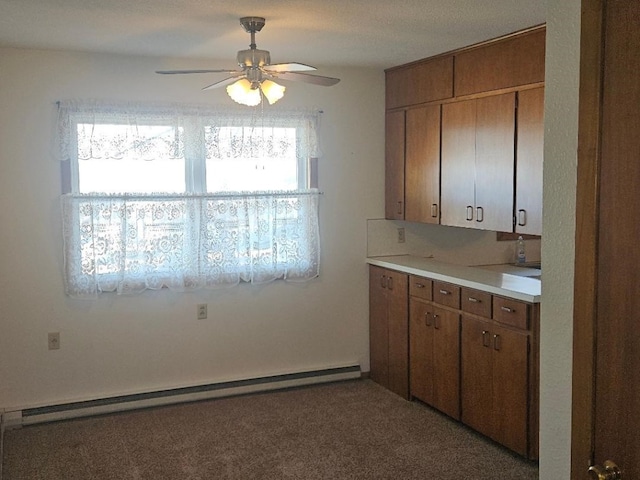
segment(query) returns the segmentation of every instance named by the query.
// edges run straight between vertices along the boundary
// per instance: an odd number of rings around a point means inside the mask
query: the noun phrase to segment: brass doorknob
[[[588,471],[590,476],[593,480],[622,480],[622,474],[618,466],[613,462],[608,460],[604,462],[603,466],[596,465],[590,466]]]

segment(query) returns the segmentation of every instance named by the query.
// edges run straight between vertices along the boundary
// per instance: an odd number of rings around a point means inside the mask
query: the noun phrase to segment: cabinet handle
[[[484,347],[489,347],[489,339],[488,341],[489,332],[485,330],[483,330],[482,335],[482,342]]]
[[[430,321],[429,321],[431,317],[432,316],[430,312],[425,312],[425,325],[428,327],[432,326],[431,325]]]
[[[467,208],[467,213],[466,220],[468,221],[472,221],[473,219],[473,207],[469,205],[469,206],[465,207]]]
[[[387,287],[389,290],[393,290],[393,277],[387,277]]]
[[[438,214],[438,205],[436,204],[432,204],[431,209],[431,214],[432,218],[437,218]]]
[[[435,314],[433,315],[434,321],[434,328],[436,329],[440,329],[439,315]]]
[[[415,283],[416,288],[423,289],[421,288],[425,288],[425,285],[420,283]]]
[[[514,309],[507,307],[503,306],[502,305],[501,310],[508,313],[514,313],[515,311]]]
[[[398,209],[397,213],[400,215],[402,215],[403,211],[403,207],[402,206],[403,202],[402,201],[398,201]]]
[[[440,289],[439,292],[440,293],[443,295],[449,295],[452,293],[448,291],[443,289]]]
[[[526,224],[526,210],[522,209],[518,210],[518,225],[521,226],[525,226]]]
[[[481,300],[478,299],[473,297],[468,297],[468,301],[472,303],[481,303]]]
[[[383,289],[386,288],[386,277],[385,275],[381,275],[381,286]]]
[[[483,207],[477,207],[477,217],[476,222],[480,223],[483,222]]]
[[[495,333],[493,337],[494,339],[494,350],[499,351],[501,348],[501,339],[500,335],[496,334]]]

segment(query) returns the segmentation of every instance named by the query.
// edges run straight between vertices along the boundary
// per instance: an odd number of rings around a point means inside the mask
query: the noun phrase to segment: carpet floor
[[[485,479],[538,480],[537,465],[520,457],[421,403],[406,401],[369,380],[357,380],[260,394],[256,394],[31,426],[4,432],[3,480],[95,480],[138,479],[169,480],[252,479],[421,479],[446,480]]]

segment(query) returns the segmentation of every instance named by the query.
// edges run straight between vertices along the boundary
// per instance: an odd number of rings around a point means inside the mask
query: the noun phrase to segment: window
[[[59,105],[59,130],[60,150],[67,172],[66,193],[62,195],[66,292],[72,296],[94,296],[101,292],[135,293],[146,289],[168,287],[177,291],[237,284],[241,281],[260,283],[280,278],[291,281],[302,281],[318,276],[319,248],[317,211],[318,191],[309,188],[308,167],[310,159],[317,156],[316,115],[305,112],[269,112],[256,116],[253,110],[214,110],[205,108],[83,104],[72,102]]]

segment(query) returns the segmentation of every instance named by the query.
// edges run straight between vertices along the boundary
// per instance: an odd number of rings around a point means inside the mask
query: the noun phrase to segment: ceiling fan
[[[171,70],[155,71],[160,74],[227,73],[231,76],[204,87],[203,90],[207,90],[226,86],[228,95],[236,102],[251,106],[259,105],[263,94],[271,104],[282,98],[285,88],[273,81],[279,79],[284,80],[299,81],[322,86],[333,86],[341,80],[335,78],[311,74],[302,72],[317,70],[315,67],[299,63],[285,63],[271,64],[270,51],[256,49],[255,33],[261,31],[265,24],[265,18],[259,17],[244,17],[239,19],[242,26],[251,36],[250,49],[237,51],[237,64],[242,68],[238,70],[218,69],[191,70]]]

